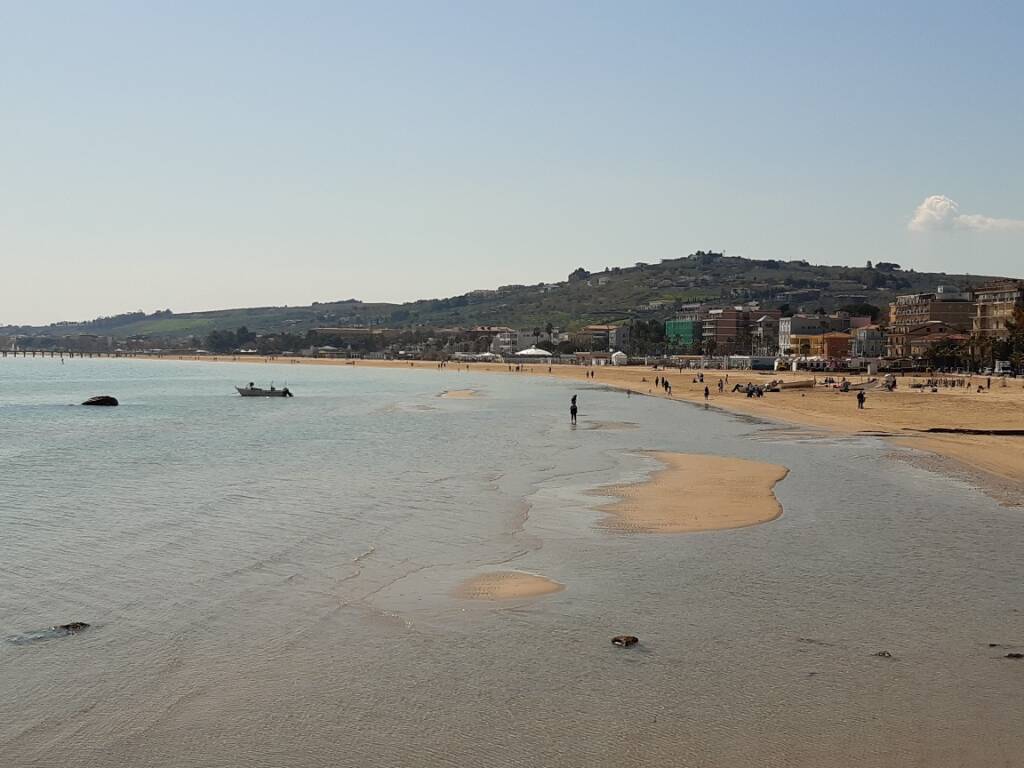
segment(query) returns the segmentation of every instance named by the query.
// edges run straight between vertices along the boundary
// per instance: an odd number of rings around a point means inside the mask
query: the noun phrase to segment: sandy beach
[[[461,585],[456,591],[456,596],[467,599],[486,600],[501,600],[537,597],[558,592],[564,590],[564,585],[542,576],[518,571],[502,571],[482,574],[471,579]]]
[[[601,488],[595,494],[616,496],[620,500],[600,507],[610,515],[600,524],[610,530],[635,533],[683,533],[740,528],[772,521],[782,515],[782,508],[773,493],[773,487],[789,473],[785,467],[767,463],[710,455],[650,452],[663,466],[642,482]]]
[[[647,366],[604,366],[593,368],[571,365],[525,365],[516,373],[505,363],[451,363],[442,370],[432,361],[415,362],[331,359],[206,356],[199,358],[169,356],[152,359],[220,361],[293,365],[339,365],[432,370],[447,377],[463,371],[498,373],[514,376],[533,375],[576,381],[582,386],[605,386],[641,395],[703,403],[711,407],[848,434],[873,433],[900,439],[895,444],[912,447],[958,462],[979,473],[993,476],[1003,483],[1024,484],[1024,437],[958,434],[928,434],[931,428],[974,429],[1024,429],[1024,381],[992,379],[992,388],[979,392],[976,387],[987,384],[987,377],[974,376],[969,387],[937,390],[913,389],[911,384],[925,381],[924,375],[899,377],[896,391],[890,392],[868,385],[866,407],[858,411],[854,392],[842,393],[832,388],[794,389],[768,394],[759,399],[728,391],[737,383],[766,383],[771,380],[801,381],[824,375],[807,373],[704,370],[704,383],[694,381],[697,371],[686,369],[655,370]],[[667,376],[673,388],[671,397],[653,383],[656,377]],[[849,376],[854,383],[866,380],[863,376]],[[719,378],[723,381],[723,394],[716,391]],[[710,391],[707,401],[703,396],[705,385]],[[592,380],[585,376],[590,370],[596,372]]]

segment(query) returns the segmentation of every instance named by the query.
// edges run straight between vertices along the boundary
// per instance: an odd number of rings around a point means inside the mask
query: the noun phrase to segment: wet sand
[[[456,596],[461,598],[483,600],[500,600],[537,597],[558,592],[564,590],[564,585],[542,576],[518,571],[502,571],[482,574],[471,579],[461,585],[456,591]]]
[[[651,473],[647,480],[638,483],[606,487],[594,493],[617,496],[620,500],[600,507],[610,515],[600,525],[610,530],[634,533],[685,533],[740,528],[772,521],[782,515],[782,508],[773,492],[773,487],[789,473],[784,466],[747,460],[709,455],[650,452],[664,467]]]

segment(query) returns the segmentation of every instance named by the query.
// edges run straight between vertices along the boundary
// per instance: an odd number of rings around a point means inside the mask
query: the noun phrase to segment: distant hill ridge
[[[403,303],[366,303],[352,299],[294,307],[264,307],[217,310],[176,314],[167,309],[149,314],[140,311],[82,322],[66,322],[43,326],[0,326],[0,334],[63,335],[86,333],[123,337],[177,338],[245,327],[252,333],[303,332],[321,326],[444,327],[468,327],[476,325],[504,325],[520,328],[542,327],[549,323],[564,330],[589,323],[671,318],[681,305],[697,302],[726,306],[755,300],[765,307],[787,307],[793,310],[833,309],[850,304],[870,304],[883,309],[898,294],[934,291],[939,284],[968,288],[1000,278],[995,276],[907,271],[890,262],[867,263],[861,267],[813,265],[805,261],[758,260],[700,251],[686,257],[592,272],[579,267],[562,282],[504,286],[490,290],[476,290],[457,296]]]

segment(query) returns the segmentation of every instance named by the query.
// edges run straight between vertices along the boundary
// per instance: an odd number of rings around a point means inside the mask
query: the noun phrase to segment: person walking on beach
[[[710,393],[709,387],[705,385],[704,392],[704,397],[705,401],[708,401]]]
[[[866,398],[866,396],[863,390],[859,390],[857,395],[858,409],[864,409],[864,405]]]
[[[573,395],[571,399],[570,411],[571,425],[576,425],[577,421],[577,415],[578,411],[577,402],[577,396]]]

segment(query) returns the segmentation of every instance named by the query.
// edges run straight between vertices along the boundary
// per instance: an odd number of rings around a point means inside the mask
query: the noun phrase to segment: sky
[[[0,324],[37,324],[145,309],[191,310],[335,300],[396,301],[447,296],[503,284],[562,280],[574,268],[602,269],[714,249],[733,255],[855,265],[884,260],[923,270],[1024,276],[1024,3],[868,2],[388,2],[16,2],[0,0]]]

